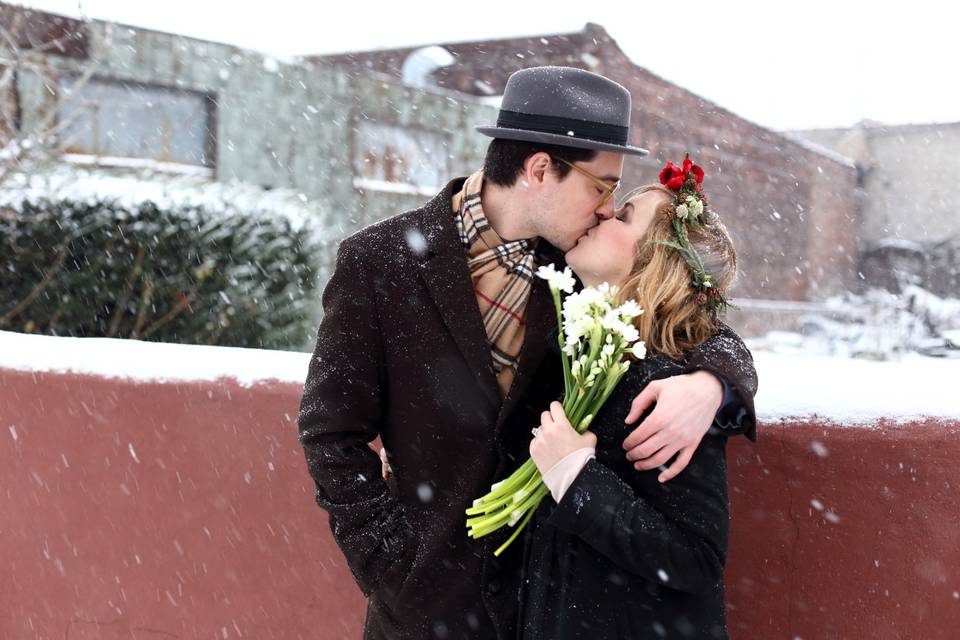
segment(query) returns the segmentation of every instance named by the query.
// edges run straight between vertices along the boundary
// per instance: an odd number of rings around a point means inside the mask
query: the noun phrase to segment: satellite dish
[[[420,88],[435,86],[432,75],[435,70],[451,65],[455,60],[454,56],[444,48],[436,45],[415,49],[405,60],[402,67],[402,77],[404,84]]]

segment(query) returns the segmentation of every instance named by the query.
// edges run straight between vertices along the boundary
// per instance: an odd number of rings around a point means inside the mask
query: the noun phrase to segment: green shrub
[[[315,329],[309,312],[316,281],[316,244],[309,226],[295,226],[283,216],[236,210],[210,212],[201,205],[168,205],[162,209],[150,201],[131,204],[108,198],[68,198],[24,197],[20,201],[7,195],[0,207],[0,330],[71,336],[128,338],[192,344],[213,344],[256,348],[297,349]]]

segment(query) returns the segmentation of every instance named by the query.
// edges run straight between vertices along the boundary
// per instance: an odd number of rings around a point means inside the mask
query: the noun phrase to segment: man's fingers
[[[674,445],[665,445],[652,455],[637,461],[634,465],[635,469],[642,471],[650,470],[660,467],[665,464],[676,454],[678,447]]]
[[[382,464],[382,475],[384,480],[387,480],[392,471],[388,460],[388,456],[385,448],[381,448],[379,454]]]
[[[637,421],[642,414],[658,397],[660,388],[656,382],[652,382],[637,396],[633,400],[630,411],[626,417],[624,422],[628,424]]]
[[[636,461],[643,460],[649,458],[657,453],[662,448],[671,444],[663,432],[657,432],[639,445],[629,450],[626,454],[627,460]]]
[[[686,468],[696,448],[696,444],[682,449],[679,455],[670,467],[658,476],[658,481],[664,483],[672,479]]]
[[[650,438],[661,430],[662,426],[656,410],[643,420],[627,437],[623,442],[623,446],[627,451],[634,449],[643,444]]]

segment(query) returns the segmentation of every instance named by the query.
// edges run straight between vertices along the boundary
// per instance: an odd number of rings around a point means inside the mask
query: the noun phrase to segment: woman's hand
[[[561,403],[555,401],[551,403],[549,411],[544,411],[541,416],[541,422],[530,445],[530,455],[542,475],[554,465],[572,452],[585,447],[596,447],[597,441],[596,435],[589,431],[580,434],[572,427],[564,413]]]

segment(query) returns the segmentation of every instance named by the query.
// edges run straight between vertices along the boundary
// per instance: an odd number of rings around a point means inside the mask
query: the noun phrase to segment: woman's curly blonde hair
[[[703,298],[691,285],[691,272],[686,262],[676,251],[651,241],[671,241],[676,237],[672,221],[675,215],[675,193],[658,183],[641,187],[630,194],[627,201],[643,193],[658,191],[665,196],[657,206],[655,215],[637,246],[636,255],[631,272],[618,293],[618,300],[635,299],[645,312],[633,321],[648,349],[678,359],[688,350],[697,347],[716,331],[716,319],[709,311]],[[736,278],[737,252],[728,231],[715,213],[710,212],[705,223],[698,229],[689,231],[689,242],[701,257],[706,272],[720,291],[728,291]]]

